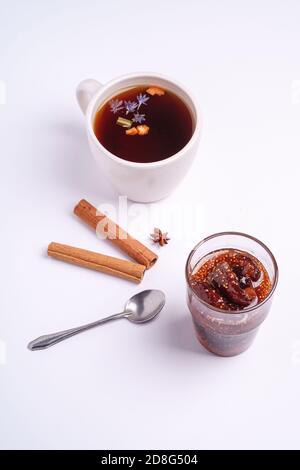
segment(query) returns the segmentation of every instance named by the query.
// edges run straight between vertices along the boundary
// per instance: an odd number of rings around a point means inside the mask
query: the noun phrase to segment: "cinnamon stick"
[[[52,242],[48,247],[48,255],[57,259],[64,261],[83,267],[95,270],[112,275],[135,282],[139,283],[143,278],[146,267],[140,264],[90,251],[70,246]]]
[[[136,261],[145,266],[148,270],[157,260],[158,256],[148,248],[142,244],[142,243],[135,239],[104,214],[100,212],[86,200],[82,199],[74,208],[74,213],[82,220],[95,230],[106,236],[106,238],[116,245],[120,249],[126,253]]]

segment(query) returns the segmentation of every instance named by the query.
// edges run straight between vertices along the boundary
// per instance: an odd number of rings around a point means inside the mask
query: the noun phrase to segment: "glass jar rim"
[[[277,263],[275,258],[273,254],[269,248],[265,244],[255,237],[242,232],[230,231],[223,232],[219,232],[206,237],[196,244],[189,254],[186,262],[185,271],[186,282],[200,302],[206,306],[210,309],[224,317],[234,316],[236,319],[237,317],[255,310],[259,307],[266,303],[272,296],[276,288],[278,281],[279,271]],[[213,306],[202,299],[200,297],[193,289],[191,285],[188,270],[191,260],[193,256],[201,245],[205,244],[209,240],[223,236],[227,235],[239,236],[250,239],[258,244],[267,252],[270,257],[274,267],[274,281],[272,285],[272,289],[268,295],[262,302],[251,307],[240,310],[235,311],[231,313],[218,308]]]

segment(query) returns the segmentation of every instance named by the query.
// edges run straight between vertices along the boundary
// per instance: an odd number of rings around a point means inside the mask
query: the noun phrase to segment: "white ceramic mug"
[[[76,92],[78,103],[85,116],[89,143],[92,154],[100,166],[101,170],[120,194],[125,195],[132,200],[140,202],[150,202],[162,199],[172,192],[185,175],[190,167],[195,156],[200,136],[201,126],[199,111],[192,96],[184,87],[172,80],[159,74],[145,73],[133,73],[115,79],[104,85],[95,80],[89,79],[82,81],[78,86]],[[172,156],[160,161],[148,163],[139,163],[127,161],[112,154],[98,141],[93,129],[93,125],[96,112],[104,103],[118,93],[133,86],[144,85],[155,85],[167,89],[173,92],[183,100],[190,110],[193,121],[193,135],[187,144],[178,152]]]

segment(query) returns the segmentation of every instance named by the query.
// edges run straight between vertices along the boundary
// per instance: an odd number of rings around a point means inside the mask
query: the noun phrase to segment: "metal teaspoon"
[[[108,321],[121,318],[125,318],[134,323],[143,323],[151,320],[163,309],[165,302],[165,296],[162,291],[153,289],[151,290],[145,290],[135,295],[129,299],[125,305],[123,312],[115,314],[91,323],[78,327],[47,335],[40,336],[28,344],[28,349],[33,351],[47,348],[70,337],[98,326]]]

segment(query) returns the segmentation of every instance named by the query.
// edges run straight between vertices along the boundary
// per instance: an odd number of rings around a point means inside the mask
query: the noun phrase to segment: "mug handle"
[[[102,86],[102,84],[96,80],[92,79],[87,79],[80,82],[76,89],[76,93],[77,101],[83,113],[84,114],[85,114],[89,103],[91,99],[94,95]]]

